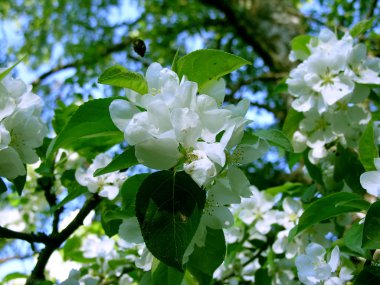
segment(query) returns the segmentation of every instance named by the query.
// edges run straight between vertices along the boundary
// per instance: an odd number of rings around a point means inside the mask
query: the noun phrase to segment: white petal
[[[331,256],[329,261],[328,264],[329,264],[331,268],[331,272],[335,272],[337,269],[339,264],[340,258],[340,251],[338,246],[335,246],[332,252],[331,251]]]
[[[16,150],[11,147],[7,147],[0,150],[0,176],[6,177],[8,179],[13,179],[17,177],[17,176],[21,176],[26,174],[26,170]]]
[[[219,106],[221,106],[224,100],[225,94],[226,84],[224,79],[220,78],[219,80],[212,80],[206,83],[203,87],[201,91],[202,93],[210,96],[214,98]]]
[[[367,190],[368,193],[374,196],[379,197],[380,197],[380,172],[378,171],[370,171],[363,173],[360,177],[360,182],[363,188]]]
[[[171,121],[178,141],[184,145],[185,147],[189,147],[194,146],[195,143],[201,135],[202,129],[200,118],[196,112],[187,108],[181,108],[179,109],[174,109],[171,115]]]
[[[197,149],[204,151],[209,158],[213,161],[217,163],[221,166],[223,167],[225,164],[226,160],[226,156],[225,154],[223,145],[219,143],[214,143],[198,142],[195,147]]]
[[[157,139],[153,138],[138,144],[135,147],[135,154],[139,162],[144,165],[151,168],[163,170],[164,169],[168,169],[176,165],[181,157],[182,156],[178,149],[179,146],[177,141],[169,138]]]
[[[205,208],[204,218],[205,220],[205,224],[209,227],[213,229],[220,229],[232,226],[234,222],[234,219],[232,214],[227,207],[221,206],[219,207],[215,207]]]
[[[112,200],[118,195],[119,191],[119,187],[110,185],[107,185],[102,188],[103,189],[99,192],[99,196],[105,197],[109,199],[110,200]]]
[[[119,228],[119,236],[125,241],[138,244],[138,243],[142,243],[144,242],[138,221],[136,217],[130,217],[132,218],[125,219]]]
[[[139,110],[133,105],[127,101],[125,100],[115,100],[110,104],[109,109],[111,118],[113,122],[116,126],[118,128],[122,131],[124,132],[124,130],[129,121],[133,116],[135,114],[139,112]]]

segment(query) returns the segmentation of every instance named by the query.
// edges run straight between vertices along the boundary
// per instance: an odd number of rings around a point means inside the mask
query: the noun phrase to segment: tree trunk
[[[290,50],[290,41],[296,36],[305,33],[305,25],[303,17],[293,5],[290,0],[199,0],[204,4],[209,5],[223,12],[231,25],[236,30],[236,34],[242,38],[246,43],[252,46],[257,53],[273,71],[287,71],[292,67],[288,57]]]

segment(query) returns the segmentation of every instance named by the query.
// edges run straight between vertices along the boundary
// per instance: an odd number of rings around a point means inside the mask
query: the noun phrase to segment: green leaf
[[[360,175],[365,172],[365,170],[359,160],[357,153],[353,150],[349,148],[345,149],[339,144],[337,148],[335,161],[334,174],[334,179],[338,182],[344,179],[346,183],[355,193],[359,194],[363,194],[366,192],[363,188],[360,183]]]
[[[354,285],[363,285],[376,284],[380,284],[380,270],[379,266],[375,265],[373,266],[365,266],[363,270],[358,274],[354,282]]]
[[[97,169],[94,173],[94,177],[108,173],[121,170],[126,169],[130,167],[139,163],[136,158],[135,155],[135,150],[133,146],[129,146],[124,152],[119,155],[118,155],[106,166],[102,168]]]
[[[180,58],[176,63],[176,68],[179,79],[185,74],[189,80],[198,83],[199,93],[206,82],[217,79],[227,74],[228,74],[246,64],[251,64],[250,62],[238,56],[224,52],[225,51],[210,49],[203,49],[192,52]]]
[[[99,148],[104,150],[122,141],[123,139],[123,134],[113,123],[110,117],[109,110],[109,106],[115,98],[108,98],[104,99],[98,99],[89,101],[80,106],[67,123],[62,130],[52,142],[49,146],[47,153],[47,158],[52,159],[53,154],[60,148],[71,148],[77,151],[83,149]],[[99,152],[91,152],[94,157]]]
[[[264,191],[272,196],[275,196],[280,193],[288,193],[292,192],[297,189],[303,184],[299,183],[286,182],[285,184],[278,186],[269,188]]]
[[[152,284],[155,285],[169,284],[172,285],[180,285],[184,276],[184,272],[181,272],[176,269],[165,264],[161,262],[160,262],[157,267],[152,270]]]
[[[271,285],[272,283],[272,277],[270,276],[267,268],[259,268],[255,273],[255,284],[266,285]]]
[[[179,51],[180,49],[178,48],[173,59],[172,65],[171,67],[172,71],[176,72],[177,74],[177,64],[179,57]]]
[[[138,174],[131,177],[126,180],[123,184],[120,190],[120,194],[122,198],[122,206],[125,212],[125,214],[131,217],[135,216],[135,205],[136,197],[138,190],[143,182],[149,175],[144,173],[142,174]]]
[[[344,213],[353,212],[358,212],[362,210],[363,205],[361,201],[366,202],[359,195],[351,193],[345,192],[339,192],[321,198],[312,203],[305,210],[301,217],[300,217],[296,232],[297,234],[309,227],[322,221],[330,218],[335,217]],[[359,202],[360,200],[360,204],[358,207],[354,202]],[[345,202],[351,202],[351,204],[345,204]]]
[[[66,106],[62,101],[58,101],[56,109],[54,111],[54,116],[52,121],[52,125],[54,129],[54,130],[57,134],[60,133],[68,121],[77,110],[79,106],[75,104],[76,103]]]
[[[118,65],[107,69],[102,73],[98,79],[98,83],[103,84],[130,89],[142,95],[148,93],[148,85],[146,80],[143,75],[139,73],[131,71],[121,66]]]
[[[370,19],[366,19],[359,22],[351,28],[350,33],[350,34],[352,37],[356,37],[364,33],[372,27],[373,23],[375,18],[374,17]]]
[[[311,53],[307,45],[310,41],[312,38],[312,36],[308,35],[299,35],[291,40],[291,49],[296,52],[300,52],[306,56],[309,56]]]
[[[22,176],[19,176],[12,180],[10,181],[13,183],[16,190],[19,195],[21,196],[23,190],[26,182],[26,175]]]
[[[121,225],[122,221],[122,219],[120,213],[120,207],[109,201],[105,200],[101,203],[100,207],[101,211],[101,224],[104,230],[105,234],[109,237],[111,237],[117,234],[119,230],[119,226]]]
[[[364,131],[359,141],[358,152],[359,150],[359,159],[366,171],[376,170],[374,163],[374,158],[378,158],[378,151],[377,147],[375,143],[375,139],[373,126],[373,122],[371,121],[367,126]]]
[[[365,218],[363,232],[363,237],[362,244],[363,248],[370,249],[376,249],[380,248],[380,215],[379,217],[380,209],[380,201],[375,201],[377,202],[373,203],[369,209]]]
[[[22,278],[26,278],[24,279],[28,278],[28,275],[27,275],[23,273],[15,272],[13,273],[7,274],[2,280],[3,283],[8,282],[12,280]]]
[[[0,74],[0,81],[4,79],[19,63],[26,57],[26,55],[24,56],[20,59],[13,65],[2,72]]]
[[[204,285],[209,284],[212,279],[214,272],[224,260],[226,253],[226,245],[223,230],[214,230],[207,227],[207,233],[206,237],[205,246],[201,247],[195,246],[194,251],[191,255],[187,264],[187,268],[192,274],[196,278],[200,285]]]
[[[0,176],[0,194],[1,194],[7,191],[7,187],[5,183],[4,182]]]
[[[308,158],[308,153],[309,149],[306,149],[303,156],[305,165],[308,172],[312,179],[316,181],[319,184],[323,186],[324,186],[324,182],[323,180],[322,173],[321,169],[317,166],[311,163]]]
[[[284,124],[282,128],[283,133],[291,140],[295,131],[298,129],[299,125],[299,124],[304,117],[303,113],[295,111],[294,109],[290,109],[287,114]]]
[[[363,234],[363,223],[360,223],[360,221],[357,221],[346,231],[343,238],[344,238],[344,242],[346,246],[346,247],[358,255],[367,258],[369,257],[369,252],[361,247]]]
[[[183,256],[197,229],[202,213],[205,201],[205,192],[193,181],[189,175],[184,172],[175,173],[170,171],[161,171],[149,175],[143,182],[140,187],[136,197],[136,214],[146,246],[155,257],[166,264],[175,268],[181,271],[183,270],[182,262]]]
[[[285,151],[292,152],[294,151],[291,143],[289,140],[282,131],[274,129],[270,129],[266,130],[260,130],[253,133],[263,139],[267,140],[271,145],[283,148]]]

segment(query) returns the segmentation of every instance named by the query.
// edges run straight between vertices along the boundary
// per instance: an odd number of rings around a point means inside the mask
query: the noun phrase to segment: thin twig
[[[88,199],[72,222],[63,230],[57,234],[52,234],[48,243],[46,243],[46,247],[42,250],[39,256],[36,264],[30,276],[27,280],[26,285],[33,285],[37,284],[41,281],[45,280],[44,271],[48,261],[53,252],[59,248],[62,244],[64,242],[82,225],[84,220],[89,213],[98,206],[102,199],[96,194]]]
[[[42,243],[46,244],[50,242],[50,237],[43,233],[33,234],[35,233],[26,233],[14,231],[0,226],[0,238],[11,239],[18,239],[26,241],[32,244],[33,243]]]

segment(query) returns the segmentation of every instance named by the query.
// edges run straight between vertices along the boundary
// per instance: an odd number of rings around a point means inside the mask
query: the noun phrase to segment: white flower
[[[295,263],[297,268],[299,278],[302,283],[307,285],[316,284],[320,284],[322,281],[324,285],[337,284],[345,284],[345,281],[349,281],[352,277],[348,268],[344,267],[340,269],[341,274],[337,275],[338,268],[340,261],[340,252],[337,246],[332,250],[330,258],[328,262],[326,260],[326,252],[325,248],[318,244],[314,243],[310,243],[305,250],[306,254],[297,256]]]
[[[363,44],[357,44],[352,50],[349,56],[348,61],[349,68],[346,70],[346,74],[350,76],[355,82],[363,84],[375,84],[380,85],[380,79],[379,72],[374,65],[374,61],[380,62],[379,58],[369,60],[367,57],[367,47]]]
[[[220,107],[225,94],[225,83],[222,79],[210,83],[201,91],[207,93],[197,95],[198,85],[194,82],[188,81],[185,76],[179,81],[178,76],[172,71],[155,63],[150,65],[146,73],[146,78],[148,85],[148,94],[140,95],[132,91],[127,91],[127,96],[130,102],[123,100],[115,100],[110,105],[110,115],[116,126],[122,131],[128,144],[135,146],[135,154],[138,161],[148,167],[162,170],[174,167],[183,167],[199,186],[204,186],[213,180],[226,163],[226,152],[238,144],[242,138],[245,126],[248,121],[243,118],[249,106],[249,102],[243,101],[236,106],[225,108]],[[221,137],[216,139],[219,133]]]
[[[104,167],[110,163],[113,159],[108,155],[103,153],[96,156],[93,162],[86,171],[82,168],[78,168],[75,173],[76,179],[80,185],[87,187],[90,192],[95,193],[99,193],[99,196],[106,197],[111,200],[112,200],[118,195],[121,185],[127,177],[125,173],[115,172],[94,177],[94,172],[98,169]]]
[[[0,175],[9,179],[13,179],[26,173],[24,164],[31,164],[37,162],[38,158],[35,149],[42,145],[43,139],[47,132],[47,128],[40,118],[42,106],[42,100],[36,95],[31,92],[31,86],[26,85],[21,79],[14,79],[8,74],[4,79],[0,81]]]
[[[361,174],[360,178],[360,182],[363,188],[370,194],[374,196],[379,198],[380,196],[380,158],[375,158],[374,161],[375,166],[377,170],[375,171],[369,171],[362,174]]]
[[[115,241],[105,236],[101,238],[98,237],[94,235],[90,234],[83,240],[82,244],[81,249],[83,252],[83,256],[87,258],[113,258],[111,257],[115,255],[114,244],[115,246]]]

